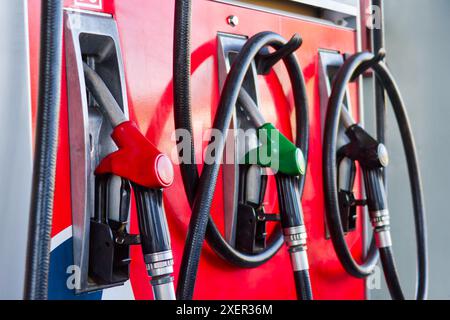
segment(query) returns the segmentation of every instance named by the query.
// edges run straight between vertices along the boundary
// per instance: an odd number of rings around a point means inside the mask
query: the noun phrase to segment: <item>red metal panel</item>
[[[309,251],[312,283],[315,297],[319,299],[365,299],[364,282],[348,276],[340,266],[330,241],[325,239],[323,194],[322,189],[322,153],[318,73],[318,49],[328,49],[351,53],[356,49],[356,32],[331,27],[320,24],[203,0],[194,0],[192,52],[193,111],[196,136],[202,141],[201,134],[212,125],[212,121],[219,97],[216,53],[217,49],[216,37],[218,31],[250,36],[261,31],[270,30],[277,32],[288,38],[297,32],[304,38],[304,45],[297,53],[305,74],[310,104],[311,134],[311,144],[307,182],[303,203],[309,238]],[[105,12],[113,13],[118,24],[124,58],[128,94],[131,117],[150,140],[162,151],[172,156],[176,155],[173,134],[172,62],[173,2],[158,0],[103,0]],[[229,265],[216,256],[205,246],[200,266],[195,295],[195,299],[295,299],[295,293],[289,258],[285,249],[266,265],[254,270],[242,270]],[[285,134],[292,138],[293,113],[291,91],[284,67],[278,67],[270,75],[260,78],[261,103],[266,117],[276,123]],[[69,147],[65,72],[64,71],[61,111],[60,142],[57,175],[54,223],[54,235],[71,225]],[[180,263],[190,212],[177,166],[175,184],[165,192],[165,205],[171,231],[177,274]],[[39,17],[40,0],[29,0],[31,68],[33,101],[35,111],[38,77]],[[152,295],[142,258],[140,248],[132,248],[133,258],[131,280],[136,299],[151,299]],[[220,181],[212,212],[219,226],[223,224],[222,193]],[[362,256],[361,223],[356,233],[348,236],[348,241],[355,256]],[[230,15],[237,15],[241,23],[234,28],[227,24],[226,19]],[[268,200],[275,210],[275,186],[271,182]],[[351,85],[351,90],[355,115],[357,104],[356,85]],[[132,208],[132,231],[137,232],[137,219]],[[201,159],[201,150],[197,147],[197,158]],[[65,4],[72,6],[73,0]]]

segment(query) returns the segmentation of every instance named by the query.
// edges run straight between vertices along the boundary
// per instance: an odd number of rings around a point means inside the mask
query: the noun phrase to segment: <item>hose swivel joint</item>
[[[171,250],[163,252],[147,255],[145,258],[145,262],[147,266],[147,270],[150,277],[161,277],[166,275],[170,275],[174,272],[173,267],[174,264],[172,251]]]
[[[151,284],[153,293],[155,300],[174,300],[176,299],[174,287],[174,277],[172,276],[174,263],[173,260],[173,255],[171,250],[166,251],[153,254],[149,254],[144,257],[145,262],[147,266],[148,275],[151,277]]]
[[[286,243],[289,248],[288,250],[290,255],[291,262],[293,271],[296,272],[302,271],[309,270],[309,263],[307,253],[307,235],[305,226],[301,226],[297,227],[284,229],[284,235]]]
[[[286,244],[289,248],[298,247],[305,247],[306,249],[307,240],[307,236],[306,229],[304,225],[296,227],[284,229],[284,237]]]
[[[380,229],[382,229],[390,226],[390,218],[389,211],[387,210],[381,210],[374,212],[370,212],[370,216],[373,227],[375,230]]]
[[[376,242],[378,248],[386,248],[392,246],[392,240],[390,232],[390,216],[388,210],[380,210],[382,211],[370,212],[371,219],[374,230],[374,234]]]

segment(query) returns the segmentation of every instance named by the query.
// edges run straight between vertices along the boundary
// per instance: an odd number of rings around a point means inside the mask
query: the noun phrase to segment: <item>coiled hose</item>
[[[368,258],[361,266],[354,260],[346,243],[340,216],[337,187],[336,150],[337,135],[343,99],[348,82],[372,67],[378,79],[383,85],[390,99],[400,131],[406,156],[413,204],[417,251],[417,280],[416,299],[421,300],[426,299],[428,286],[428,258],[425,211],[423,199],[422,186],[415,145],[404,103],[394,79],[386,65],[378,60],[375,64],[376,57],[370,53],[359,53],[349,58],[340,69],[335,79],[328,106],[324,142],[323,168],[324,174],[324,188],[327,218],[333,245],[340,260],[347,272],[356,277],[362,278],[371,274],[376,264],[376,248],[373,242]],[[391,294],[394,299],[403,299],[403,294],[401,290],[392,254],[391,248],[382,248],[380,252],[386,277]]]
[[[379,142],[384,144],[386,139],[385,137],[386,127],[386,110],[387,112],[385,97],[385,91],[382,84],[378,78],[376,78],[374,88],[375,86],[375,96],[376,116],[377,138]],[[379,28],[373,28],[372,34],[373,40],[373,50],[375,54],[385,47],[384,26],[384,0],[372,0],[372,6],[379,9],[381,13],[379,17]],[[385,180],[385,174],[383,174]]]
[[[183,180],[187,195],[193,210],[187,238],[179,278],[177,293],[178,298],[183,300],[192,299],[200,255],[205,235],[208,242],[217,254],[227,261],[238,266],[248,268],[256,267],[264,263],[277,253],[283,244],[283,239],[280,228],[273,234],[265,251],[257,255],[251,255],[239,252],[226,242],[209,215],[211,203],[214,192],[224,146],[224,140],[215,142],[215,156],[217,161],[211,165],[205,164],[200,182],[195,162],[195,148],[191,149],[191,162],[181,166]],[[183,129],[188,131],[192,137],[192,118],[190,102],[190,49],[189,45],[191,2],[186,0],[180,0],[175,3],[174,75],[174,108],[176,129]],[[236,59],[225,84],[215,119],[213,127],[221,132],[223,137],[227,136],[233,109],[237,101],[242,83],[253,59],[264,46],[271,45],[276,49],[281,47],[286,41],[274,33],[261,33],[248,42]],[[294,89],[294,94],[297,110],[307,109],[306,92],[302,73],[296,58],[292,55],[285,59]],[[298,121],[297,132],[305,133],[308,126],[307,112],[296,112]],[[300,147],[307,153],[309,136],[297,134]],[[301,191],[305,182],[301,178]]]
[[[173,68],[174,80],[174,108],[175,128],[178,130],[185,130],[189,133],[189,137],[193,137],[192,120],[190,71],[191,60],[190,53],[191,1],[187,0],[177,0],[175,4],[174,60]],[[280,227],[274,233],[268,242],[269,244],[265,251],[256,255],[251,255],[240,252],[234,248],[224,239],[212,220],[210,218],[207,230],[207,237],[208,241],[218,255],[227,261],[237,266],[247,268],[256,267],[263,264],[276,254],[283,244],[283,239]],[[180,167],[185,190],[189,203],[193,207],[200,179],[195,159],[195,150],[192,138],[191,139],[190,159],[181,162]],[[183,282],[190,278],[192,282],[192,276],[188,276],[185,269],[189,269],[191,258],[184,259],[186,265],[182,268],[183,272],[180,272],[179,288],[184,287]],[[247,59],[247,64],[251,63],[251,59]],[[184,155],[180,153],[180,157],[184,159]],[[198,268],[192,266],[195,270]],[[196,250],[200,250],[201,246]]]
[[[24,299],[29,300],[46,300],[48,296],[48,281],[50,261],[50,251],[53,209],[55,182],[59,121],[62,57],[62,50],[63,0],[58,0],[42,1],[41,11],[40,60],[39,93],[37,113],[35,153],[30,214],[25,282]]]

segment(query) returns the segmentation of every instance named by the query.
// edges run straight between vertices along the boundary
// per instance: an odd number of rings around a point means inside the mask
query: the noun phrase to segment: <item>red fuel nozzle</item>
[[[133,122],[129,121],[117,126],[113,131],[112,138],[120,150],[113,153],[102,160],[95,173],[98,175],[107,174],[111,174],[125,178],[138,185],[154,189],[162,188],[166,188],[172,185],[174,178],[174,171],[173,166],[169,158],[158,150],[139,130]]]
[[[133,187],[137,208],[141,245],[144,259],[150,278],[156,300],[175,300],[175,292],[173,284],[173,256],[171,248],[169,230],[163,207],[163,193],[161,189],[171,186],[174,179],[173,165],[168,157],[162,153],[141,133],[133,122],[127,121],[122,111],[106,85],[97,73],[84,63],[84,70],[87,86],[114,128],[111,136],[119,150],[103,159],[95,172],[96,175],[114,175],[130,181]]]

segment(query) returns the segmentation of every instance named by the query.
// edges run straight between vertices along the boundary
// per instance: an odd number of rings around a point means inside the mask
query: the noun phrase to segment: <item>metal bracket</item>
[[[128,117],[128,106],[123,64],[118,31],[116,23],[110,16],[88,14],[66,10],[64,14],[65,26],[65,39],[68,97],[71,180],[71,194],[72,208],[74,264],[78,266],[81,271],[80,288],[77,289],[77,294],[101,289],[105,287],[94,282],[89,277],[89,256],[91,219],[95,218],[95,181],[94,170],[103,158],[117,149],[110,136],[112,128],[101,112],[96,108],[93,100],[86,91],[83,69],[83,60],[91,65],[105,81],[110,90],[122,109],[126,117]],[[108,216],[113,220],[119,220],[121,207],[120,196],[113,196],[120,193],[121,179],[112,179],[109,188]]]
[[[326,50],[319,50],[319,87],[321,112],[322,134],[322,141],[323,137],[328,106],[328,101],[331,94],[333,82],[337,72],[344,62],[345,56],[339,52]],[[354,169],[354,163],[349,159],[343,159],[337,164],[339,167],[338,181],[339,191],[352,192]],[[340,129],[338,133],[337,150],[339,150],[350,142],[345,133],[345,128],[341,121]],[[344,108],[346,108],[351,115],[352,113],[351,101],[349,92],[347,91],[346,97],[344,100]],[[351,213],[348,217],[349,221],[343,221],[344,226],[352,226],[356,223]],[[325,230],[326,238],[330,239],[328,228],[325,224]],[[351,228],[347,231],[352,231]]]
[[[237,105],[233,115],[230,129],[239,129],[245,131],[245,139],[239,139],[237,130],[231,130],[233,136],[227,138],[227,145],[222,168],[223,170],[223,184],[225,223],[225,238],[233,247],[236,243],[236,236],[239,190],[239,184],[240,172],[239,165],[240,161],[248,150],[255,149],[258,145],[258,139],[256,133],[256,129],[243,108]],[[218,33],[218,52],[219,82],[220,88],[223,88],[224,83],[231,67],[232,61],[241,50],[247,40],[247,37],[233,34]],[[257,76],[256,65],[252,62],[252,66],[247,75],[243,86],[255,102],[258,104],[258,93],[256,84]],[[259,199],[260,191],[256,188],[245,196],[250,199]],[[257,172],[255,176],[259,176]]]

